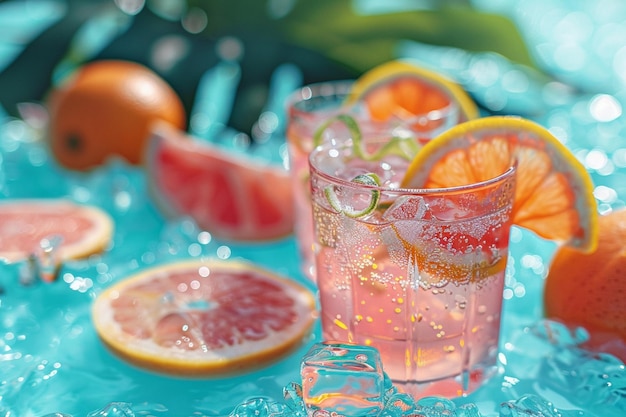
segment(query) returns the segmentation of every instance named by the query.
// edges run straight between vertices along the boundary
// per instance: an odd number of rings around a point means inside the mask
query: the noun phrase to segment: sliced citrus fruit
[[[93,304],[92,315],[95,329],[103,341],[113,352],[137,366],[169,374],[185,376],[205,376],[234,373],[265,365],[278,359],[302,343],[316,318],[315,301],[311,292],[296,282],[244,261],[188,260],[151,268],[121,281],[102,292]]]
[[[166,124],[160,123],[155,127],[147,148],[146,161],[146,173],[151,192],[160,208],[169,216],[190,216],[202,227],[219,238],[238,241],[258,241],[283,238],[293,231],[294,214],[291,181],[287,171],[280,167],[266,164],[241,156],[234,155],[206,142],[195,140],[184,132]]]
[[[590,347],[602,350],[607,349],[626,361],[626,310],[624,302],[626,291],[626,280],[623,275],[626,270],[626,210],[622,209],[599,217],[598,222],[599,237],[597,250],[591,253],[583,254],[566,246],[558,248],[549,267],[545,282],[544,297],[545,315],[549,318],[557,319],[574,326],[584,326],[591,334]],[[617,339],[621,339],[623,344],[611,343]]]
[[[509,169],[516,160],[517,166],[517,175],[513,215],[513,223],[530,230],[544,238],[560,242],[587,252],[593,251],[597,242],[597,210],[590,176],[584,167],[568,149],[544,127],[532,121],[512,116],[494,116],[469,121],[455,126],[424,145],[409,167],[401,185],[408,188],[443,188],[470,184],[494,178]]]
[[[54,255],[59,263],[66,260],[82,258],[103,250],[108,245],[112,235],[113,227],[113,221],[107,213],[94,206],[80,205],[64,199],[21,199],[19,200],[6,200],[0,204],[0,260],[11,262],[22,261],[41,250],[43,242],[48,239],[57,239],[59,245],[52,248]]]
[[[328,185],[324,190],[325,197],[333,209],[349,217],[356,218],[362,217],[367,215],[374,211],[377,208],[380,196],[380,192],[378,189],[374,188],[365,192],[366,195],[364,199],[367,202],[361,207],[354,207],[350,205],[343,205],[339,198],[338,198],[332,185]],[[359,184],[367,186],[376,187],[380,185],[380,180],[377,174],[371,173],[361,174],[352,179],[353,183]],[[350,199],[353,203],[361,199],[354,196]]]
[[[364,102],[372,119],[376,121],[386,121],[391,119],[406,120],[416,119],[415,129],[419,130],[431,130],[439,125],[454,105],[458,106],[458,114],[454,124],[478,117],[479,113],[476,104],[461,86],[445,77],[408,60],[393,60],[377,66],[366,72],[355,81],[346,104],[354,104],[358,102]],[[420,120],[419,116],[430,115],[431,121]]]
[[[441,286],[450,281],[457,283],[478,282],[503,272],[505,270],[507,257],[505,253],[492,242],[496,241],[487,236],[483,237],[478,244],[472,245],[472,242],[468,242],[468,234],[455,233],[445,237],[445,232],[438,233],[436,237],[413,239],[409,239],[411,226],[405,226],[400,222],[395,224],[391,228],[402,244],[404,254],[410,254],[414,263],[420,266],[420,282],[424,284]],[[483,252],[472,251],[467,248],[481,248],[483,245],[487,250]],[[464,248],[452,248],[455,243],[461,241]],[[419,241],[419,251],[415,246],[415,241]]]
[[[515,169],[509,169],[499,176],[471,187],[460,187],[443,190],[433,189],[430,193],[422,189],[414,189],[415,195],[405,195],[395,200],[390,207],[386,208],[382,217],[390,222],[382,233],[393,258],[399,259],[410,265],[419,265],[420,285],[433,285],[442,286],[451,281],[460,284],[482,281],[504,273],[508,251],[508,245],[511,221],[508,215],[512,210],[515,179]],[[489,195],[489,199],[485,201],[484,195]]]

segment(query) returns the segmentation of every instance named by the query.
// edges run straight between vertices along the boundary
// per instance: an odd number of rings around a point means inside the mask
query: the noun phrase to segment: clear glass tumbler
[[[376,122],[371,119],[365,106],[361,102],[347,107],[346,101],[350,94],[353,82],[348,80],[317,83],[305,86],[293,92],[287,101],[288,122],[287,133],[287,140],[295,204],[295,230],[303,271],[306,276],[315,281],[314,245],[309,186],[308,156],[314,147],[322,143],[340,144],[344,141],[353,139],[354,132],[343,123],[328,123],[340,115],[350,116],[358,125],[362,137],[374,137],[384,133],[412,136],[417,143],[424,142],[430,139],[435,135],[458,123],[460,111],[457,102],[448,103],[445,108],[434,110],[422,115],[416,115],[410,119],[396,119],[383,122]]]
[[[380,351],[384,369],[398,387],[418,398],[429,395],[453,397],[470,393],[497,369],[497,356],[503,289],[516,175],[515,164],[499,176],[488,181],[449,189],[403,189],[398,187],[410,161],[400,152],[377,153],[389,141],[384,138],[378,140],[365,140],[361,145],[350,142],[317,147],[310,155],[312,209],[314,222],[314,237],[317,247],[316,270],[321,306],[323,336],[325,340],[372,346]]]

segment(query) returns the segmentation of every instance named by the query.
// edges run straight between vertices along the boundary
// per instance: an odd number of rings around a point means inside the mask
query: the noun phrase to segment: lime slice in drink
[[[380,197],[380,191],[375,188],[369,189],[369,196],[365,197],[362,196],[363,193],[358,191],[350,192],[346,189],[342,190],[343,195],[341,199],[337,194],[334,186],[330,185],[323,190],[326,198],[333,209],[352,218],[358,218],[366,216],[374,211],[378,204]],[[359,175],[352,179],[351,182],[372,187],[380,186],[380,180],[377,174],[371,173]],[[364,201],[363,200],[367,201],[363,206],[356,203]]]

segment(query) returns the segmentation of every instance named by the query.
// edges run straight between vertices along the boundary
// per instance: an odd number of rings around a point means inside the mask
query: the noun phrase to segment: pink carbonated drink
[[[329,119],[339,114],[343,102],[349,94],[352,81],[336,81],[306,86],[292,94],[287,104],[289,120],[287,130],[287,140],[294,199],[295,215],[295,230],[301,261],[301,268],[305,275],[311,279],[315,280],[314,261],[314,246],[309,187],[309,177],[308,156],[316,141],[314,137],[320,127]]]
[[[445,108],[436,110],[423,115],[417,115],[410,120],[390,120],[382,122],[372,120],[365,105],[360,103],[347,106],[346,101],[351,91],[353,81],[331,81],[306,86],[294,92],[287,102],[288,117],[287,138],[296,214],[295,234],[297,238],[303,273],[311,279],[315,281],[315,254],[316,248],[313,233],[309,179],[308,156],[315,146],[324,143],[340,145],[345,141],[379,136],[383,134],[413,138],[416,143],[424,142],[460,121],[460,111],[457,103],[448,103]],[[336,119],[342,116],[346,116],[358,124],[358,133],[348,124]],[[355,138],[355,133],[362,137]]]
[[[341,147],[321,146],[310,155],[312,202],[315,236],[319,250],[316,256],[317,280],[321,305],[323,336],[325,340],[372,346],[380,350],[384,370],[398,386],[416,397],[431,395],[456,396],[470,393],[496,370],[501,307],[515,182],[515,167],[498,177],[486,182],[448,189],[425,190],[397,188],[409,163],[407,156],[397,152],[371,157],[385,141],[368,142],[358,153],[352,143]]]

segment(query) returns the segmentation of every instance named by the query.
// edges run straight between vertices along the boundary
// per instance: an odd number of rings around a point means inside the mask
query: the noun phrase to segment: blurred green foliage
[[[355,1],[377,1],[368,0],[147,0],[147,6],[131,19],[133,23],[90,59],[123,59],[136,61],[151,66],[155,41],[175,35],[185,39],[187,51],[173,67],[159,73],[177,90],[188,110],[192,106],[198,82],[203,73],[221,60],[216,51],[216,46],[223,37],[237,37],[245,48],[241,60],[242,78],[230,124],[244,131],[254,122],[264,102],[270,77],[279,64],[291,62],[303,71],[303,83],[356,77],[366,70],[396,57],[399,41],[410,40],[426,44],[454,47],[469,51],[489,51],[498,53],[517,63],[534,66],[526,45],[512,21],[503,16],[485,13],[471,7],[469,0],[409,0],[411,4],[430,4],[429,8],[409,11],[360,14],[354,8]],[[114,0],[67,0],[66,14],[61,19],[28,43],[22,52],[0,75],[0,104],[9,112],[15,115],[17,102],[44,100],[50,86],[57,63],[66,58],[73,38],[84,24],[105,10],[116,9]],[[164,18],[155,11],[157,4],[169,2],[186,2],[187,11],[197,7],[205,11],[208,20],[205,30],[198,34],[187,33],[177,18]],[[402,0],[377,0],[383,5],[406,3]]]
[[[356,13],[352,0],[294,0],[291,9],[282,17],[273,17],[267,11],[269,2],[258,0],[190,0],[188,5],[202,8],[208,15],[208,25],[205,33],[211,36],[224,33],[251,32],[263,33],[279,40],[315,50],[360,72],[394,58],[396,44],[401,40],[411,40],[434,45],[449,46],[471,51],[489,51],[498,53],[518,63],[530,66],[534,64],[522,37],[514,23],[504,16],[482,12],[471,7],[467,1],[433,0],[430,9],[363,15]],[[383,3],[391,3],[396,0],[378,0]]]

